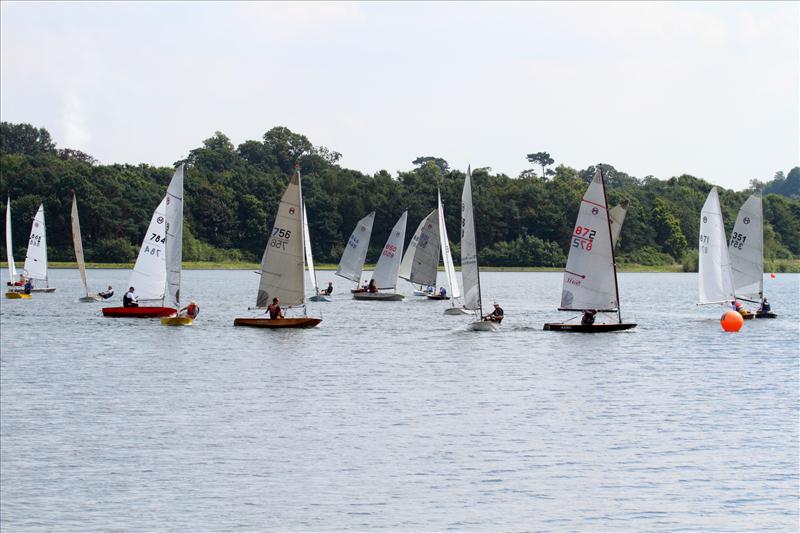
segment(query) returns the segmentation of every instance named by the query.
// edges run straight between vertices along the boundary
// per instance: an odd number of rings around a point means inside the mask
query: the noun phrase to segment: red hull
[[[149,318],[168,317],[177,313],[176,309],[164,307],[109,307],[102,309],[103,315],[108,317],[131,318]]]

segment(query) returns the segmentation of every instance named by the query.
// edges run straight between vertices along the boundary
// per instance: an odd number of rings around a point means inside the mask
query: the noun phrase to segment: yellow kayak
[[[20,292],[8,292],[6,293],[5,294],[6,298],[11,299],[31,299],[31,295]]]
[[[161,318],[162,325],[173,326],[187,326],[193,324],[193,319],[189,317],[185,316],[177,316],[173,317],[169,317]]]

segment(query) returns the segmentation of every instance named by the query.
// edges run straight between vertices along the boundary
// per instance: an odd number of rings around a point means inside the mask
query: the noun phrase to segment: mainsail
[[[307,268],[313,285],[315,294],[319,294],[318,285],[315,272],[309,234],[307,212],[304,202],[303,203],[303,226],[304,248]]]
[[[344,278],[359,283],[366,256],[375,215],[374,211],[360,220],[351,234],[343,252],[336,274]]]
[[[464,308],[471,310],[478,310],[482,312],[479,272],[477,257],[476,234],[474,219],[471,183],[471,169],[468,169],[462,192],[461,241],[461,258],[462,278],[464,293]]]
[[[737,296],[752,299],[760,299],[763,295],[763,223],[762,200],[760,192],[750,196],[742,206],[738,214],[730,241],[729,252],[731,262],[735,292]]]
[[[88,285],[82,241],[79,217],[78,214],[76,195],[73,192],[73,199],[71,213],[72,235],[75,254],[78,265],[80,276],[86,293],[86,297],[89,297],[90,290]]]
[[[10,197],[9,197],[7,202],[6,217],[6,243],[7,257],[9,277],[9,281],[13,283],[17,281],[17,274],[13,254],[13,250],[11,222],[11,218]]]
[[[379,289],[395,289],[397,282],[405,235],[407,216],[407,211],[404,211],[392,230],[383,249],[373,274],[373,278],[376,284]]]
[[[272,231],[270,235],[263,259],[260,282],[257,296],[256,307],[267,307],[275,297],[279,298],[282,305],[291,306],[304,304],[304,257],[301,180],[298,168],[293,175],[281,199]]]
[[[135,289],[135,293],[140,301],[151,300],[163,300],[166,280],[166,266],[164,244],[166,238],[165,227],[165,216],[166,196],[160,203],[154,212],[131,275],[129,285]]]
[[[180,296],[182,261],[183,198],[183,183],[184,165],[180,165],[176,170],[174,175],[170,182],[165,199],[166,235],[166,242],[163,242],[165,249],[166,281],[166,289],[167,305],[180,309]]]
[[[570,249],[564,274],[561,306],[561,310],[579,310],[618,311],[618,298],[607,204],[602,173],[598,170],[583,197],[580,206],[576,224],[572,234]]]
[[[713,186],[702,209],[699,234],[699,258],[698,262],[699,278],[699,304],[722,303],[728,303],[734,300],[733,276],[731,270],[731,264],[717,189]]]
[[[436,284],[439,258],[439,222],[438,211],[434,210],[422,220],[408,246],[399,269],[399,277],[416,284],[427,286]]]
[[[441,197],[441,193],[437,189],[437,195],[439,218],[440,237],[442,253],[445,274],[450,291],[449,294],[452,302],[461,296],[460,290],[456,276],[455,269],[450,248],[445,222],[444,213]]]
[[[43,205],[41,203],[32,224],[24,267],[27,277],[36,280],[47,280],[47,272],[48,266],[47,255],[46,234],[45,219]]]

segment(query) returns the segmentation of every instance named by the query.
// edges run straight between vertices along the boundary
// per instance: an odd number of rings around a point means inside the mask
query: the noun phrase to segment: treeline
[[[236,146],[219,131],[176,163],[187,163],[184,240],[184,259],[196,261],[259,261],[279,200],[296,161],[300,163],[314,255],[318,262],[338,263],[345,242],[357,221],[373,210],[377,211],[368,261],[376,260],[390,229],[404,210],[409,210],[408,239],[421,219],[435,207],[437,186],[441,188],[448,232],[458,261],[460,233],[460,196],[466,169],[451,169],[445,159],[424,156],[413,161],[413,169],[392,175],[384,170],[370,176],[338,165],[341,155],[281,126],[268,130],[261,140],[250,140]],[[12,198],[12,224],[16,258],[23,259],[31,221],[40,202],[44,202],[50,260],[73,260],[69,214],[72,192],[77,193],[86,257],[91,262],[128,262],[134,260],[152,213],[164,194],[173,169],[146,165],[100,164],[90,155],[74,149],[58,149],[46,129],[3,122],[0,126],[0,195]],[[535,167],[514,178],[494,172],[488,167],[472,169],[480,260],[486,266],[563,266],[580,199],[596,168],[576,169],[556,162],[544,151],[527,156]],[[696,246],[700,209],[712,184],[687,174],[662,181],[650,176],[638,179],[603,163],[611,205],[626,200],[630,203],[618,247],[619,261],[652,265],[685,261],[691,267]],[[800,257],[800,166],[784,174],[780,172],[768,183],[752,184],[781,194],[767,194],[764,199],[766,256],[769,261]],[[728,232],[751,189],[738,191],[719,189]]]

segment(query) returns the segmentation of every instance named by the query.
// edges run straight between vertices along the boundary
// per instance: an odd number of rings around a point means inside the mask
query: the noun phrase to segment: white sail
[[[165,248],[166,286],[166,305],[180,309],[180,296],[182,261],[183,198],[183,183],[184,165],[180,165],[176,170],[170,182],[165,199],[166,237],[166,242],[163,243]]]
[[[355,228],[349,238],[339,264],[336,275],[355,282],[359,283],[365,260],[375,216],[375,212],[373,211],[357,223]]]
[[[449,287],[449,294],[452,302],[461,296],[451,252],[445,222],[443,206],[441,200],[441,194],[437,189],[437,194],[439,218],[440,239],[441,243],[442,257],[446,279]]]
[[[609,210],[611,229],[612,246],[616,246],[617,241],[626,215],[628,204],[627,200],[622,202],[622,203]]]
[[[462,193],[461,240],[461,258],[462,278],[464,293],[464,308],[471,310],[482,310],[479,276],[473,205],[471,183],[471,170],[468,169]]]
[[[575,227],[573,231],[563,282],[562,299],[560,309],[565,310],[618,310],[618,301],[607,205],[602,177],[598,169],[582,199]]]
[[[72,234],[74,249],[80,275],[85,291],[87,297],[89,297],[90,290],[88,285],[82,241],[80,225],[77,206],[77,201],[74,192],[71,212]]]
[[[729,252],[732,267],[734,286],[736,295],[751,299],[760,299],[763,292],[763,223],[762,200],[760,192],[750,196],[742,206],[738,214],[730,241]]]
[[[302,196],[299,170],[296,169],[281,199],[272,231],[269,238],[264,257],[256,303],[257,307],[267,307],[275,297],[279,298],[282,306],[302,305],[304,301],[304,254],[302,212]]]
[[[407,212],[405,210],[391,231],[377,264],[373,276],[376,284],[379,289],[395,289],[399,271],[400,262],[402,257],[407,217]]]
[[[318,285],[315,272],[312,253],[308,226],[307,213],[304,202],[303,203],[303,231],[305,255],[307,268],[313,285],[315,294],[319,294]]]
[[[24,269],[27,277],[36,280],[47,280],[47,271],[48,267],[46,239],[46,230],[43,204],[40,204],[39,208],[32,223]]]
[[[7,201],[6,220],[6,238],[7,260],[8,264],[9,280],[13,283],[17,281],[17,275],[13,253],[11,219],[10,196]]]
[[[717,190],[712,188],[702,209],[699,234],[699,258],[698,262],[699,278],[699,303],[703,304],[716,303],[728,303],[734,300],[733,277],[722,215]]]
[[[166,264],[164,246],[164,241],[166,237],[165,228],[165,216],[166,196],[160,203],[154,212],[131,275],[129,285],[135,289],[135,294],[140,301],[155,300],[163,300],[166,280]]]
[[[408,246],[399,269],[399,277],[413,283],[426,286],[431,285],[436,285],[439,259],[439,221],[438,210],[434,210],[422,220]]]

